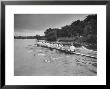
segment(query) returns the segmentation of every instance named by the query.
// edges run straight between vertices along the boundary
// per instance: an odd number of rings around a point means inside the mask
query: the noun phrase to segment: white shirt
[[[75,47],[74,46],[70,46],[70,50],[73,51],[75,51]]]

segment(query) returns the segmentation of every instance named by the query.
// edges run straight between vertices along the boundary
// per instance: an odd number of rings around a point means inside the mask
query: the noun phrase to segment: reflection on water
[[[55,49],[51,50],[47,48],[39,47],[36,45],[35,44],[35,40],[30,39],[26,40],[15,39],[14,46],[14,72],[15,76],[33,76],[31,75],[38,76],[79,76],[92,76],[97,74],[97,72],[94,72],[94,71],[98,71],[96,70],[97,68],[93,66],[91,65],[93,59],[91,58],[81,57],[83,56],[72,54],[73,55],[63,53]],[[93,69],[93,72],[92,71]]]

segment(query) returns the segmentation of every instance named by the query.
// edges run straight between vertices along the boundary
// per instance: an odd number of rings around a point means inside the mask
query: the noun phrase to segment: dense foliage
[[[57,28],[51,28],[47,29],[44,33],[45,33],[45,38],[46,36],[47,41],[55,41],[59,38],[71,38],[75,39],[72,41],[79,43],[92,44],[97,45],[97,15],[89,15],[82,21],[78,20],[73,22],[69,25],[64,26],[59,29]]]

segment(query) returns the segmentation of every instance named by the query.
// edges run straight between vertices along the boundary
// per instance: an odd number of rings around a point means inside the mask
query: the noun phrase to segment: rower
[[[61,44],[58,45],[59,49],[62,49],[63,45]]]
[[[70,51],[76,52],[75,51],[75,46],[73,46],[73,42],[70,47]]]

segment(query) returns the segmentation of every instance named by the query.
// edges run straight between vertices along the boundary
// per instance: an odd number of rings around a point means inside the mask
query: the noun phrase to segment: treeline
[[[36,36],[14,36],[14,39],[36,39]]]
[[[45,40],[45,36],[35,35],[37,36],[14,36],[14,39],[36,39],[41,40]]]
[[[46,40],[49,41],[55,41],[59,38],[72,38],[75,40],[72,40],[79,43],[92,44],[96,45],[97,43],[97,15],[89,15],[82,21],[78,20],[73,22],[69,25],[64,26],[59,29],[60,28],[51,28],[47,29],[44,33],[45,33]]]

